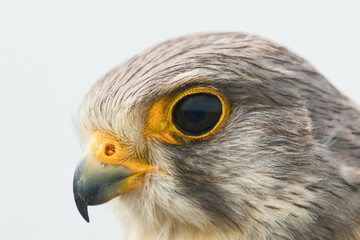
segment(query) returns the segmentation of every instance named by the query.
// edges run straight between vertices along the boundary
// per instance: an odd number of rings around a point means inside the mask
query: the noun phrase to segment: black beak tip
[[[85,221],[89,223],[88,207],[88,203],[79,198],[75,198],[75,200],[77,208],[81,215],[84,219]]]
[[[79,171],[79,167],[74,174],[73,187],[74,199],[78,210],[86,222],[89,222],[88,207],[88,201],[86,197],[84,197],[84,188],[79,180],[79,175],[80,177]]]
[[[88,213],[87,206],[84,207],[84,208],[80,210],[79,206],[78,209],[80,212],[80,213],[84,219],[85,221],[89,223],[90,222]]]

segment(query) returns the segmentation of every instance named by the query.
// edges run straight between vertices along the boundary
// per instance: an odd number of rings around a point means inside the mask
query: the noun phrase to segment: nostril
[[[112,156],[115,152],[115,146],[112,144],[107,144],[105,148],[105,154],[108,156]]]

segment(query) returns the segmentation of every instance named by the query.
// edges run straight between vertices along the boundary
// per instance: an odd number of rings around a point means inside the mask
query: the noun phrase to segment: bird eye
[[[146,115],[146,123],[143,133],[146,138],[150,137],[172,145],[180,145],[185,143],[185,140],[199,140],[208,137],[218,131],[224,124],[230,113],[230,107],[229,102],[225,99],[221,93],[214,89],[206,87],[194,87],[177,94],[173,94],[162,97],[155,101],[149,109]]]
[[[209,132],[216,126],[220,119],[222,115],[222,103],[218,97],[210,93],[197,93],[195,94],[187,95],[177,101],[173,108],[172,115],[172,120],[177,129],[184,134],[190,136],[200,136],[205,134]]]

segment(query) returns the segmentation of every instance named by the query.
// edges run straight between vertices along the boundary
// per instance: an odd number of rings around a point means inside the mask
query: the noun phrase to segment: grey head
[[[127,228],[129,237],[163,239],[191,238],[204,239],[359,239],[360,213],[360,113],[358,107],[336,89],[306,61],[281,46],[268,40],[255,36],[236,33],[216,33],[191,35],[165,42],[142,52],[114,69],[96,83],[86,97],[80,109],[79,128],[82,135],[98,130],[111,134],[129,146],[134,155],[141,156],[156,168],[163,169],[167,174],[148,173],[143,187],[128,192],[117,197],[121,216]],[[194,87],[207,87],[218,91],[229,103],[230,113],[221,129],[209,137],[199,140],[184,140],[183,144],[170,144],[151,137],[144,136],[148,111],[157,100],[165,96],[172,96]],[[138,236],[131,231],[141,231]]]

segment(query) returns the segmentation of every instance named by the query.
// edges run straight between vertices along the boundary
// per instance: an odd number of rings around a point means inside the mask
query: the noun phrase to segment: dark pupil
[[[222,105],[220,101],[217,96],[211,94],[205,93],[199,93],[186,96],[180,100],[176,103],[173,109],[173,121],[176,127],[183,133],[187,135],[194,136],[199,136],[204,134],[212,130],[219,120],[221,116],[222,112]]]

